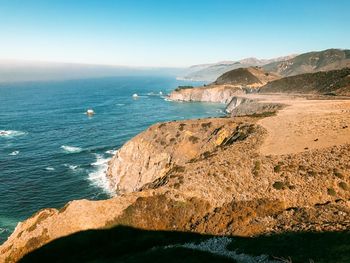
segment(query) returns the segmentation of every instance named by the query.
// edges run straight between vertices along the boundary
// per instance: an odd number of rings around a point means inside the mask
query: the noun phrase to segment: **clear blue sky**
[[[234,60],[253,56],[261,58],[268,58],[295,53],[332,48],[350,48],[350,1],[346,0],[250,0],[246,1],[222,0],[158,0],[122,0],[118,1],[98,0],[94,1],[84,0],[47,0],[43,1],[19,0],[0,0],[0,58],[106,64],[141,66],[181,66],[225,60]]]

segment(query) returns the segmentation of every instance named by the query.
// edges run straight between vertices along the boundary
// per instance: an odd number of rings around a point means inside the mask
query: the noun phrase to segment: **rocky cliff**
[[[190,101],[209,102],[224,103],[226,104],[230,101],[233,96],[245,94],[246,93],[246,89],[242,87],[233,86],[227,85],[212,85],[204,87],[198,87],[190,89],[182,89],[173,91],[169,96],[169,99],[175,101],[185,101],[192,102]]]
[[[275,116],[265,118],[261,116],[178,121],[155,125],[134,138],[122,147],[110,163],[109,176],[120,196],[108,200],[98,201],[77,200],[70,203],[60,210],[48,209],[40,211],[29,219],[19,224],[6,243],[0,247],[0,262],[15,262],[28,253],[57,238],[88,229],[108,229],[113,226],[124,225],[151,230],[174,230],[219,235],[231,235],[247,236],[295,231],[338,231],[350,229],[349,217],[350,213],[350,138],[349,129],[346,124],[350,121],[350,101],[309,101],[301,99],[296,102],[277,99],[272,102],[290,105]],[[283,152],[273,150],[271,139],[276,141]],[[296,148],[288,142],[294,138],[300,147]],[[314,131],[317,138],[310,138],[310,130]],[[328,138],[337,138],[336,142]]]

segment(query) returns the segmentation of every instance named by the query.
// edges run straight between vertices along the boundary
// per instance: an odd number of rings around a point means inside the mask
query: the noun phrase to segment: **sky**
[[[236,60],[248,57],[269,58],[330,48],[350,48],[350,0],[251,0],[247,1],[223,0],[116,0],[112,1],[106,0],[55,0],[45,1],[19,0],[0,0],[0,59],[31,60],[133,66],[160,67],[180,67],[226,60]]]

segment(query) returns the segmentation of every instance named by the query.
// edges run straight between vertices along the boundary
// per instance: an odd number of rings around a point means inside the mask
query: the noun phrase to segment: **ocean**
[[[165,121],[224,115],[224,105],[208,103],[184,103],[167,101],[163,96],[179,85],[199,85],[204,83],[181,81],[167,77],[148,76],[150,77],[123,77],[47,82],[27,82],[0,84],[0,245],[11,234],[18,222],[22,221],[40,209],[50,207],[59,208],[69,201],[83,198],[92,200],[105,199],[113,196],[105,176],[108,161],[116,150],[128,140],[154,123]],[[85,114],[86,110],[92,108],[96,114],[90,118]],[[140,96],[132,98],[135,93]]]

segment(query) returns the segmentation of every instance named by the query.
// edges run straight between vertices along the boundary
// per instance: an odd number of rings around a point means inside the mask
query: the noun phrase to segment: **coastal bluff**
[[[167,122],[155,124],[126,143],[113,158],[109,164],[108,177],[118,195],[110,199],[98,201],[76,200],[59,209],[44,209],[19,224],[9,238],[0,248],[0,262],[18,262],[22,257],[35,250],[39,251],[57,238],[68,238],[71,234],[91,229],[110,229],[116,226],[129,226],[146,230],[182,231],[221,236],[256,236],[289,232],[302,232],[345,231],[350,229],[350,128],[350,100],[322,100],[276,95],[247,94],[244,99],[258,103],[271,103],[284,106],[268,114],[254,114],[243,116]]]
[[[253,92],[257,92],[259,87],[261,87],[271,81],[278,79],[280,77],[276,74],[265,72],[262,68],[256,67],[250,67],[248,68],[239,68],[225,73],[219,77],[218,77],[216,81],[204,87],[188,88],[189,87],[175,89],[169,96],[169,99],[175,101],[189,101],[212,102],[228,104],[234,96],[240,95]]]

